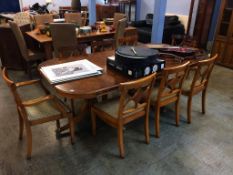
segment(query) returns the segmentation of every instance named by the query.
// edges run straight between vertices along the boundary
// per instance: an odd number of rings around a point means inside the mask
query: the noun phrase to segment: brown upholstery
[[[201,92],[202,92],[202,112],[204,115],[205,111],[205,106],[207,89],[210,76],[214,66],[215,61],[217,57],[217,55],[216,55],[211,58],[206,60],[198,61],[198,63],[191,66],[188,73],[186,78],[184,82],[184,86],[182,88],[182,95],[184,95],[188,97],[187,109],[187,113],[188,123],[191,123],[191,115],[192,97],[195,95]]]
[[[34,16],[36,28],[37,27],[40,25],[44,25],[46,23],[52,23],[53,21],[53,15],[51,14],[45,14],[41,15],[38,15]]]
[[[65,22],[69,23],[73,23],[79,26],[82,26],[82,20],[81,13],[66,13],[64,14],[65,20]]]
[[[2,66],[5,67],[13,69],[22,70],[25,68],[25,62],[20,50],[20,49],[15,36],[9,24],[1,24],[0,27],[0,55]],[[19,26],[22,33],[24,33],[28,31],[30,31],[30,25],[28,24],[26,25],[21,25]]]
[[[155,77],[155,73],[146,77],[133,81],[121,84],[120,87],[120,94],[121,94],[120,98],[117,98],[106,101],[104,101],[101,103],[94,104],[91,109],[92,117],[93,134],[96,135],[96,117],[98,117],[108,124],[118,129],[118,143],[119,147],[120,155],[123,159],[125,154],[123,140],[123,127],[124,125],[137,119],[143,117],[145,118],[145,131],[146,143],[149,143],[149,117],[150,97]]]
[[[118,21],[122,19],[126,18],[126,15],[122,13],[114,13],[114,16],[113,27],[116,29],[118,25]]]
[[[27,158],[30,159],[32,151],[32,134],[31,127],[35,125],[41,124],[52,121],[57,121],[58,132],[60,128],[59,119],[65,118],[69,118],[69,127],[71,135],[71,141],[73,144],[74,132],[73,119],[66,107],[65,107],[53,96],[48,94],[48,92],[43,86],[39,80],[33,80],[24,82],[20,82],[16,83],[9,79],[8,74],[5,68],[3,68],[2,73],[3,78],[9,87],[14,97],[17,107],[20,128],[19,137],[21,140],[23,136],[24,125],[26,129],[27,139]],[[31,94],[28,96],[29,91],[25,90],[21,90],[19,89],[27,87],[32,85],[33,90],[36,92],[32,98],[28,98]],[[44,91],[41,96],[37,95]],[[27,96],[26,101],[23,97]],[[34,86],[38,84],[40,86]],[[19,93],[22,92],[23,94]]]
[[[10,26],[14,34],[20,49],[20,51],[23,57],[26,62],[26,69],[29,74],[30,78],[32,77],[31,73],[32,65],[35,61],[36,62],[44,60],[45,57],[43,53],[39,52],[37,53],[32,51],[28,49],[23,35],[19,27],[15,22],[9,21]]]
[[[160,126],[160,108],[167,105],[171,103],[175,103],[176,107],[176,124],[178,127],[179,123],[179,101],[182,88],[183,81],[187,72],[189,62],[184,63],[184,64],[176,66],[169,68],[165,68],[162,72],[161,78],[160,82],[159,87],[154,87],[151,97],[151,105],[155,107],[155,133],[156,137],[159,137],[160,133],[159,124]]]
[[[55,53],[55,56],[60,58],[63,57],[68,57],[74,55],[77,51],[77,41],[75,28],[75,24],[67,23],[52,23],[51,25],[50,23],[50,28],[52,37],[53,45]]]

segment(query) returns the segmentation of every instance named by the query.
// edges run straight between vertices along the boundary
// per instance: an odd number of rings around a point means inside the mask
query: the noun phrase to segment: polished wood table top
[[[55,85],[52,85],[61,96],[73,99],[78,98],[88,99],[93,98],[100,94],[107,92],[114,89],[118,88],[120,84],[126,82],[130,80],[130,78],[113,70],[112,69],[107,67],[107,65],[106,61],[108,56],[110,56],[114,55],[114,51],[104,51],[106,52],[102,52],[91,54],[91,55],[75,57],[64,60],[52,59],[42,63],[40,66],[45,66],[57,64],[82,59],[87,59],[93,63],[103,68],[103,74],[101,75],[96,76],[77,80],[70,81]]]
[[[109,31],[109,30],[106,32],[102,32],[94,31],[90,33],[84,34],[78,34],[77,37],[78,42],[88,42],[93,41],[97,39],[112,38],[114,37],[115,31]],[[39,29],[34,29],[36,30],[33,30],[25,33],[29,36],[38,42],[43,44],[44,43],[52,42],[52,38],[48,36],[45,34],[40,34]],[[134,31],[137,29],[134,27],[127,27],[126,30],[127,33],[131,33],[129,32]]]

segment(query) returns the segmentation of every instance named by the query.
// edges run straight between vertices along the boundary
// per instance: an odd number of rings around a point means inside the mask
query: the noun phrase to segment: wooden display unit
[[[218,25],[217,29],[216,36],[213,49],[213,54],[218,53],[219,55],[217,62],[220,64],[230,68],[233,68],[233,1],[231,0],[223,0],[222,4],[221,5],[221,11],[219,16]]]

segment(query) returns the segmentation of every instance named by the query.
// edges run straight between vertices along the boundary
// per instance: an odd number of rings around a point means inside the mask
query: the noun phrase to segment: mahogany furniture
[[[10,27],[9,24],[1,24],[0,27],[0,54],[1,62],[2,66],[8,68],[18,70],[24,70],[25,66],[25,62],[21,54],[20,49],[13,32]],[[25,37],[25,31],[30,31],[30,25],[19,25],[20,29]]]
[[[3,78],[9,87],[14,97],[17,107],[18,114],[19,120],[19,128],[20,130],[19,135],[19,139],[22,139],[23,135],[24,125],[26,127],[27,141],[27,159],[31,159],[32,149],[32,134],[31,127],[37,125],[45,123],[52,121],[57,121],[57,129],[59,132],[59,119],[68,118],[69,122],[69,127],[71,135],[71,143],[75,142],[74,141],[74,128],[73,117],[69,113],[65,107],[53,96],[48,94],[48,92],[43,86],[40,80],[33,80],[24,82],[20,82],[16,83],[9,79],[6,69],[7,68],[3,68],[2,73]],[[39,89],[37,93],[32,95],[37,95],[42,89],[45,92],[35,99],[35,96],[29,99],[24,97],[19,91],[21,89],[24,91],[24,95],[26,89],[22,89],[27,86],[31,86],[31,88],[39,88],[35,84],[41,85],[40,91]]]
[[[216,35],[213,48],[212,54],[218,54],[218,57],[217,62],[222,65],[231,68],[233,68],[233,1],[231,0],[223,0],[221,4],[221,10],[218,20]]]
[[[199,0],[199,1],[196,18],[195,25],[194,29],[193,36],[197,42],[198,49],[199,48],[206,48],[208,40],[208,37],[210,29],[212,17],[216,0]],[[191,23],[188,24],[191,25]],[[191,3],[193,3],[192,1]]]
[[[47,59],[53,58],[52,57],[52,38],[46,35],[42,34],[41,35],[37,28],[34,30],[26,33],[29,37],[33,39],[43,46],[45,52],[46,58]],[[77,42],[80,43],[86,43],[90,42],[95,41],[106,39],[113,38],[115,34],[115,31],[109,31],[109,30],[106,32],[102,32],[94,31],[88,34],[78,34],[77,37]],[[134,32],[135,33],[136,28],[132,27],[127,27],[125,30],[126,33]]]
[[[193,96],[201,92],[202,92],[202,113],[205,114],[205,106],[207,89],[210,76],[214,66],[215,61],[218,56],[219,55],[216,55],[212,57],[212,58],[204,60],[199,61],[195,64],[193,64],[190,68],[186,78],[185,77],[184,83],[182,89],[182,95],[184,95],[188,97],[187,110],[187,118],[188,123],[191,123],[191,114],[192,100]]]
[[[107,18],[112,18],[114,17],[114,13],[119,12],[119,8],[118,4],[106,4],[102,5],[98,4],[96,6],[96,17],[97,21],[101,21]]]
[[[153,89],[151,97],[151,104],[155,109],[155,136],[158,138],[160,135],[160,108],[167,105],[171,103],[175,103],[176,117],[176,126],[179,126],[179,104],[183,81],[185,77],[186,73],[188,69],[188,64],[191,62],[189,62],[184,63],[184,64],[172,67],[166,68],[162,71],[160,78],[161,78],[160,82],[159,87]]]
[[[123,126],[139,118],[144,117],[144,128],[146,143],[149,144],[149,117],[150,99],[151,91],[154,83],[155,73],[146,77],[137,80],[124,83],[121,83],[119,88],[121,96],[118,98],[106,101],[92,105],[91,109],[92,121],[92,127],[93,135],[96,136],[96,117],[100,118],[106,123],[115,128],[117,128],[118,138],[118,145],[121,159],[125,157],[124,143],[123,138]]]
[[[32,78],[32,70],[35,63],[38,63],[44,60],[45,57],[43,53],[41,52],[34,52],[31,50],[27,48],[26,42],[22,33],[19,27],[15,22],[9,21],[9,25],[10,25],[12,30],[14,34],[20,50],[21,54],[23,58],[26,63],[26,71],[29,75],[30,78]]]

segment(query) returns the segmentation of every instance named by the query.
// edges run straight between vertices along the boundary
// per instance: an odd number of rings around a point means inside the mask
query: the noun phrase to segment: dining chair
[[[65,22],[69,23],[73,23],[79,26],[82,26],[82,20],[81,13],[66,13],[64,14]]]
[[[179,104],[183,81],[188,69],[188,66],[189,62],[186,62],[186,63],[172,67],[166,68],[165,67],[161,73],[160,79],[160,83],[158,87],[154,87],[152,91],[151,98],[151,106],[154,107],[155,111],[155,136],[158,138],[160,135],[160,108],[172,103],[175,103],[176,117],[176,126],[179,126]]]
[[[30,14],[27,12],[19,12],[15,14],[13,18],[13,21],[19,25],[23,25],[30,24],[32,23]]]
[[[130,46],[136,46],[138,42],[137,43],[138,39],[137,35],[133,36],[128,36],[122,37],[118,39],[118,43],[121,47],[123,45]]]
[[[24,59],[26,64],[25,69],[26,72],[28,73],[30,78],[32,78],[32,69],[38,67],[35,67],[35,62],[36,64],[36,66],[42,61],[45,59],[45,54],[41,52],[35,51],[33,51],[27,48],[26,42],[22,33],[19,27],[15,22],[11,21],[9,21],[9,24],[17,41],[19,48],[23,58]]]
[[[186,96],[188,97],[187,108],[187,122],[190,123],[192,119],[191,114],[192,100],[193,96],[199,94],[201,91],[202,93],[202,113],[205,114],[205,108],[207,88],[208,86],[210,76],[214,66],[215,61],[218,56],[219,55],[216,55],[212,57],[211,58],[199,61],[195,64],[191,65],[187,75],[184,81],[184,83],[182,89],[182,95]]]
[[[146,77],[133,81],[120,84],[120,94],[121,94],[120,98],[111,99],[111,100],[104,101],[100,103],[93,104],[91,108],[92,124],[92,129],[94,137],[96,134],[96,116],[102,120],[109,125],[117,129],[118,137],[118,145],[121,159],[125,157],[124,143],[123,138],[123,126],[139,118],[144,117],[144,128],[146,143],[149,144],[149,118],[150,96],[152,88],[155,78],[155,73]]]
[[[119,19],[120,20],[128,17],[124,14],[122,13],[114,13],[113,26],[113,27],[115,30],[118,26]]]
[[[40,80],[34,80],[16,83],[9,78],[6,68],[3,68],[2,72],[2,76],[5,81],[9,87],[14,97],[16,104],[18,113],[19,121],[19,139],[21,140],[23,136],[24,125],[25,126],[27,139],[27,159],[31,159],[32,149],[32,133],[31,128],[33,126],[53,121],[57,121],[57,130],[59,133],[59,119],[67,118],[69,122],[69,126],[71,138],[71,143],[74,144],[74,127],[73,118],[68,110],[55,96],[49,95],[48,91],[44,88]],[[27,94],[28,90],[23,88],[27,88],[28,86],[32,86],[29,88],[34,88],[36,94]],[[40,91],[41,93],[43,95],[40,95]],[[37,90],[38,87],[38,92]]]
[[[196,48],[197,46],[197,41],[193,38],[191,36],[185,35],[172,35],[172,42],[171,44],[175,46],[189,47],[193,47]]]
[[[120,20],[119,21],[117,24],[118,25],[115,32],[114,37],[115,38],[106,39],[98,41],[93,41],[91,44],[92,53],[93,52],[98,52],[108,50],[112,50],[118,47],[123,43],[122,38],[124,38],[125,29],[127,24],[127,19],[125,18]]]
[[[85,46],[81,45],[78,45],[77,40],[75,26],[75,24],[67,23],[51,23],[50,26],[51,33],[53,44],[55,55],[55,57],[62,58],[66,58],[68,57],[80,55],[85,53]]]
[[[45,14],[41,15],[36,15],[34,16],[35,24],[36,28],[41,25],[48,24],[53,22],[53,15],[51,14]]]
[[[120,20],[119,20],[117,24],[116,32],[115,33],[114,38],[115,44],[114,42],[115,48],[117,48],[121,45],[120,44],[119,40],[124,37],[125,29],[127,25],[127,20],[128,19],[124,18]]]

